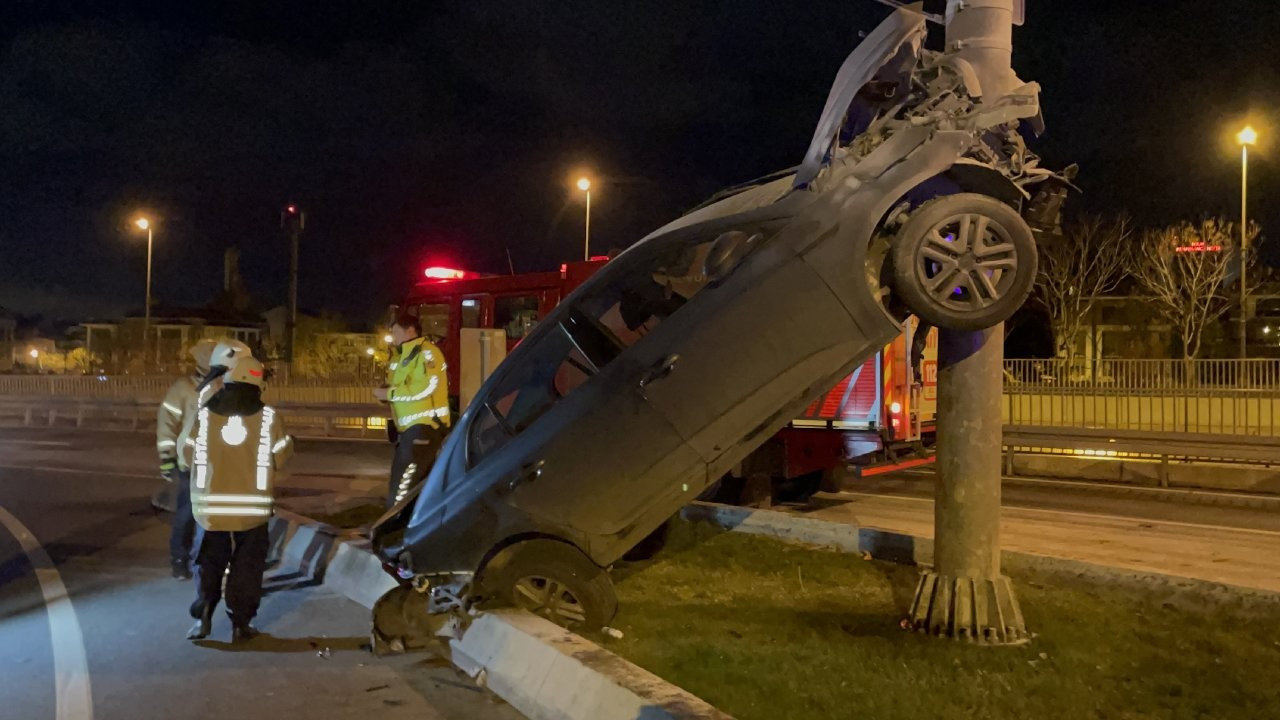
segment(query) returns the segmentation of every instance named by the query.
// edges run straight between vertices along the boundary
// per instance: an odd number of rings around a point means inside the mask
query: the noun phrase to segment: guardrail
[[[114,429],[145,430],[155,426],[158,403],[119,398],[90,398],[35,396],[0,396],[0,425],[28,427],[90,427]],[[288,431],[295,434],[336,438],[379,438],[386,432],[387,409],[379,404],[362,403],[342,404],[294,402],[279,402],[272,400],[271,405],[281,411]]]
[[[51,397],[73,399],[106,399],[158,403],[175,379],[171,376],[112,376],[0,375],[0,397]],[[372,403],[371,384],[336,384],[324,381],[295,381],[291,382],[271,382],[263,395],[272,404],[298,403],[323,404],[361,404]]]
[[[1007,425],[1026,426],[1243,435],[1269,437],[1280,436],[1280,360],[1106,360],[1069,362],[1062,360],[1005,360],[1004,420]]]

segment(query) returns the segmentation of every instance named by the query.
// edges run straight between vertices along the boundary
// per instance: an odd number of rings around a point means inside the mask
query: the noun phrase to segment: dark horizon
[[[20,314],[108,315],[142,307],[146,240],[126,224],[135,210],[157,215],[154,291],[158,303],[200,306],[221,288],[223,251],[237,245],[249,291],[263,309],[284,299],[288,248],[279,229],[279,210],[294,201],[309,213],[302,249],[301,303],[365,321],[399,297],[427,262],[505,273],[508,249],[518,272],[550,268],[581,253],[582,208],[569,184],[577,168],[593,168],[593,251],[624,247],[717,190],[797,163],[807,143],[836,69],[859,38],[890,11],[877,3],[820,1],[782,10],[763,3],[700,2],[615,8],[573,0],[543,7],[514,7],[486,0],[442,13],[408,1],[314,4],[117,2],[105,10],[89,3],[16,1],[0,10],[0,178],[0,305]],[[1052,168],[1078,161],[1083,195],[1072,197],[1070,212],[1130,213],[1143,226],[1207,214],[1239,215],[1239,155],[1230,138],[1246,116],[1264,133],[1250,164],[1251,215],[1267,234],[1280,220],[1272,198],[1279,188],[1270,137],[1278,132],[1280,6],[1258,0],[1233,0],[1211,10],[1187,0],[1152,13],[1133,3],[1030,3],[1026,26],[1015,33],[1015,66],[1024,80],[1041,82],[1047,133],[1034,146]]]

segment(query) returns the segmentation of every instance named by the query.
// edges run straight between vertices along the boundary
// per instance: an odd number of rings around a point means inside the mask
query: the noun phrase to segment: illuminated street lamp
[[[38,366],[39,370],[43,371],[43,365],[40,353],[38,349],[32,348],[29,352],[30,357],[38,361]]]
[[[576,184],[578,189],[585,193],[586,206],[585,215],[584,250],[584,261],[590,260],[589,243],[590,221],[591,197],[590,189],[591,187],[591,180],[584,176],[579,178]]]
[[[147,232],[147,264],[146,287],[146,302],[144,310],[144,328],[142,341],[144,364],[147,358],[147,348],[150,324],[151,290],[152,258],[153,231],[152,224],[148,218],[140,217],[133,222],[139,229]]]
[[[395,341],[391,334],[387,334],[383,336],[384,343],[391,344]]]
[[[1241,220],[1240,267],[1240,304],[1241,308],[1239,335],[1239,352],[1241,360],[1247,357],[1246,340],[1247,303],[1247,294],[1248,290],[1246,282],[1248,241],[1247,198],[1247,187],[1248,147],[1257,143],[1258,133],[1250,126],[1246,126],[1237,135],[1237,140],[1242,148]]]

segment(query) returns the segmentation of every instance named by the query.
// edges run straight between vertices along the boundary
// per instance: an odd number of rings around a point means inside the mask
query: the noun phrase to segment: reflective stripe
[[[443,406],[438,408],[409,415],[399,418],[397,422],[401,424],[426,417],[430,417],[434,418],[441,417],[447,417],[449,414],[449,406]]]
[[[390,364],[389,368],[391,371],[395,371],[398,367],[398,362],[394,362]]]
[[[207,508],[201,508],[200,513],[207,515],[266,516],[272,515],[272,510],[267,508],[237,507],[209,507]]]
[[[288,445],[290,441],[289,437],[283,438],[274,445],[271,450],[273,454],[277,453],[283,449]]]
[[[194,462],[196,473],[196,488],[202,490],[208,486],[208,438],[209,412],[207,408],[201,408],[198,416],[199,430],[196,441]]]
[[[274,501],[271,495],[243,494],[223,494],[211,493],[194,498],[192,503],[238,503],[261,504],[270,504]]]
[[[400,502],[406,495],[410,485],[413,476],[417,469],[416,463],[411,462],[406,468],[400,480],[395,498],[396,503]]]
[[[183,411],[179,408],[172,405],[167,402],[162,402],[162,407],[167,410],[171,413],[177,416],[181,416]]]
[[[257,470],[256,477],[257,489],[266,491],[268,483],[270,470],[272,466],[271,429],[274,419],[274,409],[265,406],[262,411],[262,420],[257,457]]]
[[[427,388],[415,395],[407,397],[388,397],[393,402],[409,402],[418,401],[427,398],[437,387],[439,383],[439,375],[433,375],[430,379]]]
[[[176,447],[176,441],[172,440],[161,440],[156,443],[157,448],[160,449]]]

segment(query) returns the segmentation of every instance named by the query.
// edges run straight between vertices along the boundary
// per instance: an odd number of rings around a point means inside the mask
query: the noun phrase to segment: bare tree
[[[1235,223],[1219,218],[1209,218],[1196,223],[1185,223],[1145,232],[1131,260],[1132,273],[1151,300],[1153,307],[1179,335],[1185,360],[1195,358],[1200,352],[1203,331],[1210,322],[1218,319],[1232,306],[1234,299],[1224,284],[1233,273],[1238,276],[1237,256],[1239,245],[1239,228]],[[1248,229],[1251,243],[1258,235],[1258,226],[1251,224]],[[1252,266],[1256,254],[1251,252],[1243,261]]]
[[[1071,361],[1075,359],[1077,341],[1098,298],[1115,289],[1124,275],[1125,260],[1133,233],[1129,220],[1124,217],[1108,220],[1092,215],[1066,227],[1061,242],[1046,244],[1039,255],[1038,282],[1035,288],[1036,297],[1049,314],[1057,355]]]

